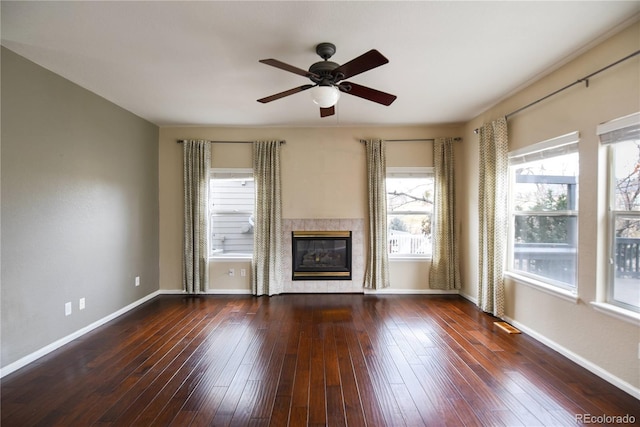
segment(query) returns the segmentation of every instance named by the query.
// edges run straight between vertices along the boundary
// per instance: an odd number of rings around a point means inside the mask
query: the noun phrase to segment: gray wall
[[[2,47],[1,104],[1,256],[1,363],[3,367],[96,321],[159,289],[158,127]],[[73,314],[65,316],[65,302],[72,302]],[[79,311],[79,299],[85,297],[86,309]],[[134,287],[135,276],[140,276],[140,287]]]

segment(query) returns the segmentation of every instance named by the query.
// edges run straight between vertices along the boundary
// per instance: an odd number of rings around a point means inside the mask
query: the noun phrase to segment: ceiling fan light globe
[[[310,91],[311,97],[313,101],[317,105],[322,108],[328,108],[334,106],[338,101],[340,97],[340,91],[334,86],[321,86],[319,85],[314,87]]]

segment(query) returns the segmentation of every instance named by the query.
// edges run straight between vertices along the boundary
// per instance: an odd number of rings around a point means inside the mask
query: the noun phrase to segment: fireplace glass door
[[[294,231],[292,234],[293,280],[351,280],[351,231]]]

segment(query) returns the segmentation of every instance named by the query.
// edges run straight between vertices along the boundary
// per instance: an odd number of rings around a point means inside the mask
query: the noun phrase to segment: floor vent
[[[506,332],[510,334],[517,334],[521,333],[520,331],[511,325],[505,322],[494,322],[494,326],[495,325]]]

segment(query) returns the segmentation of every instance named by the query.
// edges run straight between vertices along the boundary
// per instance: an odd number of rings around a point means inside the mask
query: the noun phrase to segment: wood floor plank
[[[238,409],[238,405],[240,401],[248,381],[249,375],[252,367],[249,365],[240,365],[233,379],[228,387],[226,387],[226,392],[210,425],[229,425],[233,417]],[[242,412],[247,408],[241,408]]]
[[[323,347],[324,341],[320,337],[311,339],[311,370],[309,392],[309,406],[308,421],[309,425],[326,425],[326,396],[325,387],[326,389],[324,370],[324,351]]]
[[[264,373],[261,378],[260,390],[259,397],[252,413],[252,418],[261,419],[268,419],[271,417],[277,394],[277,390],[286,353],[287,343],[289,335],[294,328],[292,324],[287,322],[283,323],[278,322],[278,335],[275,340],[275,344],[268,363],[266,364]]]
[[[229,424],[231,426],[236,426],[241,427],[249,425],[251,420],[251,416],[259,391],[259,381],[247,381],[241,395],[236,408]]]
[[[271,413],[271,424],[276,426],[281,425],[287,425],[288,423],[291,405],[293,383],[295,376],[297,355],[293,354],[286,354],[281,369],[279,381],[276,390],[275,399],[272,412]]]
[[[324,339],[324,351],[325,392],[326,396],[327,420],[328,425],[339,426],[346,425],[346,417],[345,413],[343,392],[335,337],[336,331],[335,323],[327,329]]]
[[[310,371],[311,373],[311,337],[307,334],[301,333],[298,348],[296,352],[297,356],[296,361],[296,369],[295,376],[292,388],[292,409],[303,409],[305,414],[307,413],[309,401]],[[306,422],[306,414],[305,416],[305,424]]]
[[[268,426],[489,426],[545,426],[576,425],[576,414],[633,416],[640,421],[640,402],[525,334],[511,335],[496,329],[493,318],[458,296],[301,294],[272,297],[234,296],[203,296],[195,298],[171,295],[159,296],[1,380],[0,387],[0,423],[3,427],[46,426]]]
[[[345,336],[353,370],[353,375],[357,384],[362,408],[367,425],[380,426],[387,425],[384,414],[381,407],[377,403],[375,387],[371,378],[371,374],[367,368],[364,351],[362,349],[355,330],[344,328]]]
[[[362,396],[358,388],[358,384],[355,376],[354,367],[345,334],[345,329],[344,325],[337,325],[335,329],[335,334],[336,354],[338,358],[338,366],[340,377],[340,386],[342,391],[344,408],[347,425],[365,425],[365,418],[362,405]]]

